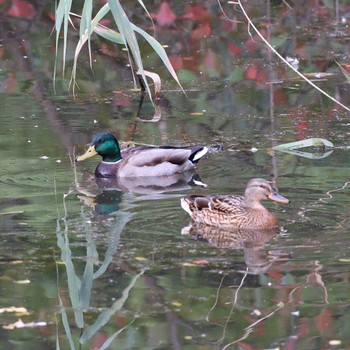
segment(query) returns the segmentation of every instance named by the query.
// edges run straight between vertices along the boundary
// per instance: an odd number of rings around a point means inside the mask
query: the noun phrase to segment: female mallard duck
[[[249,181],[246,188],[244,196],[221,195],[215,196],[202,196],[192,195],[181,198],[181,206],[191,217],[194,222],[215,226],[232,228],[253,229],[265,229],[278,226],[278,219],[262,205],[261,201],[267,199],[282,203],[289,203],[288,199],[274,192],[269,182],[263,179],[256,178]]]
[[[91,145],[84,154],[76,158],[77,162],[82,161],[97,154],[101,156],[102,160],[98,165],[95,171],[95,176],[104,178],[113,177],[129,177],[152,176],[167,176],[193,169],[199,159],[208,152],[208,148],[201,146],[180,147],[164,146],[159,147],[145,146],[131,147],[120,150],[119,144],[116,138],[109,133],[95,135]]]

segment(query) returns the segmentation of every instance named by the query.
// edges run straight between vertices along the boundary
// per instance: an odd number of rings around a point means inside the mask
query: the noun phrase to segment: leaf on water
[[[14,283],[21,284],[28,284],[32,282],[28,279],[25,280],[22,280],[14,281]]]
[[[24,213],[24,211],[12,211],[10,212],[0,212],[0,215],[8,215],[17,214]]]
[[[341,262],[350,262],[350,258],[342,258],[338,260]]]
[[[209,264],[209,261],[204,259],[200,259],[198,260],[194,260],[193,263],[197,265],[204,264]]]
[[[341,345],[342,341],[341,343],[341,340],[337,340],[333,339],[335,340],[330,340],[329,343],[330,346],[337,346]]]
[[[150,260],[144,257],[135,257],[135,260],[140,261],[147,261]]]
[[[325,139],[319,138],[312,138],[299,141],[284,144],[276,146],[271,149],[274,151],[278,151],[288,153],[299,156],[311,159],[319,159],[324,158],[330,155],[334,151],[332,150],[326,152],[325,149],[329,148],[333,149],[334,147],[333,143]],[[323,152],[314,152],[314,153],[298,151],[298,149],[306,148],[311,147],[321,148]]]
[[[325,139],[319,138],[309,138],[311,139],[307,139],[299,141],[284,144],[273,147],[272,149],[280,151],[287,150],[291,150],[304,148],[309,147],[315,147],[330,148],[334,148],[334,147],[333,143]]]
[[[186,263],[182,263],[182,266],[187,267],[193,267],[197,265],[193,263],[189,263],[185,262]]]
[[[18,307],[12,306],[10,307],[0,308],[0,314],[5,312],[12,313],[21,313],[26,314],[28,313],[27,309],[23,307]]]
[[[33,322],[25,323],[20,319],[16,322],[11,324],[3,325],[3,329],[10,330],[21,328],[31,328],[45,326],[47,325],[47,322]]]
[[[174,302],[171,302],[171,305],[175,307],[181,307],[182,305],[182,303],[176,301],[172,301]]]
[[[11,261],[10,264],[15,265],[24,263],[23,262],[23,260],[13,260],[15,261]]]

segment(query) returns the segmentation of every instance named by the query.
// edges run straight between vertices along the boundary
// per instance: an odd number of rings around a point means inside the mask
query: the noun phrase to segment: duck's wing
[[[214,196],[210,198],[210,209],[218,211],[222,213],[233,214],[237,214],[245,208],[244,201],[244,197],[242,196],[232,196],[228,195],[226,196]]]
[[[181,165],[189,161],[194,164],[198,162],[198,160],[208,152],[208,148],[203,146],[179,147],[164,146],[162,147],[151,147],[141,146],[139,147],[127,148],[122,151],[123,159],[129,163],[134,166],[140,167],[145,166],[155,166],[162,163],[166,162],[171,163],[177,165]]]
[[[244,208],[244,196],[198,196],[194,195],[192,196],[186,196],[185,199],[189,205],[192,211],[197,210],[209,209],[209,210],[227,214],[233,214],[239,211]]]
[[[123,150],[122,154],[123,160],[123,164],[119,171],[119,176],[167,176],[192,169],[198,161],[208,150],[207,147],[195,146],[193,147],[137,147]]]

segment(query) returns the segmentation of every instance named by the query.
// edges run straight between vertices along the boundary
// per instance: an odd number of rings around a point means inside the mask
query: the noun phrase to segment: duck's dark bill
[[[91,157],[97,154],[97,153],[94,146],[90,146],[86,152],[82,155],[78,156],[76,159],[77,162],[82,161]]]
[[[267,197],[271,200],[281,203],[289,203],[290,201],[286,198],[282,196],[277,193],[272,193]]]

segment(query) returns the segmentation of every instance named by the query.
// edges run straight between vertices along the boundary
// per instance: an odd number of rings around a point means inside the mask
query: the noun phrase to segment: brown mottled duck
[[[195,195],[191,195],[181,198],[181,206],[191,217],[194,222],[214,226],[230,228],[255,229],[266,229],[278,226],[278,221],[274,214],[270,213],[260,202],[267,199],[282,203],[289,203],[289,200],[275,192],[269,182],[263,179],[256,178],[249,181],[245,191],[244,196],[226,195],[205,196]]]

